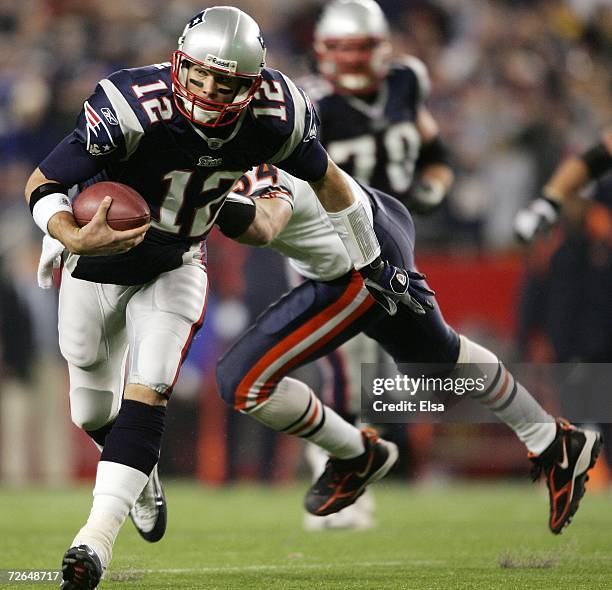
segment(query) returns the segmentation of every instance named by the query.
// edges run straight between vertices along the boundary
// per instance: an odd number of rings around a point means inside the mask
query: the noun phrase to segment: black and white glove
[[[446,195],[446,191],[442,183],[434,179],[425,179],[425,178],[414,182],[408,193],[406,204],[411,212],[419,214],[429,214],[438,208],[444,200]]]
[[[546,232],[557,223],[559,219],[561,206],[559,202],[555,201],[544,196],[542,196],[532,201],[527,207],[522,209],[516,214],[514,222],[514,230],[515,234],[519,240],[525,243],[531,243],[538,234]]]
[[[424,315],[427,309],[434,309],[433,304],[425,297],[436,295],[433,291],[424,286],[415,283],[424,280],[425,276],[420,273],[399,268],[377,257],[373,262],[359,270],[365,281],[365,286],[377,302],[392,316],[397,313],[397,302],[405,305],[414,313],[418,315]]]

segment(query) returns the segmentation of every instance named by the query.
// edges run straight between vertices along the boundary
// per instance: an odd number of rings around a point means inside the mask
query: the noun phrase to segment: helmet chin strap
[[[181,100],[186,111],[192,114],[194,122],[205,124],[212,124],[220,115],[219,111],[206,110],[201,107],[196,105],[194,106],[187,100],[179,95],[178,99]]]

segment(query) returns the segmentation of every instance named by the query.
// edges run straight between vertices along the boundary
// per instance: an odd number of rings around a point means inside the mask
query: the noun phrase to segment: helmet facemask
[[[370,94],[376,91],[388,72],[391,49],[388,39],[368,36],[334,37],[321,38],[314,44],[320,73],[331,82],[339,94],[362,95]]]
[[[242,112],[252,100],[261,83],[261,75],[244,75],[236,71],[235,62],[224,61],[208,55],[208,61],[204,62],[195,59],[182,51],[174,51],[172,63],[172,78],[173,90],[176,106],[182,114],[195,124],[210,127],[226,126],[235,122]],[[198,65],[212,74],[241,80],[232,98],[228,103],[210,100],[189,89],[188,73],[191,65]]]

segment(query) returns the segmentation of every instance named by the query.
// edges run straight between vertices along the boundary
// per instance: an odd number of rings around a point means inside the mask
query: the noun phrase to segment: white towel
[[[38,285],[44,289],[50,289],[53,285],[53,269],[59,267],[61,262],[61,257],[64,250],[64,245],[59,241],[49,235],[45,235],[42,242],[42,249],[37,273]]]

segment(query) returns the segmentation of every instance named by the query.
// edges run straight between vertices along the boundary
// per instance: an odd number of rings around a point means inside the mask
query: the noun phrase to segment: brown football
[[[110,227],[116,230],[124,230],[136,228],[149,222],[150,218],[150,210],[148,204],[139,193],[129,186],[117,182],[103,181],[90,186],[77,195],[73,203],[73,213],[76,221],[81,227],[91,221],[104,197],[109,196],[113,199],[107,214],[107,221]]]

